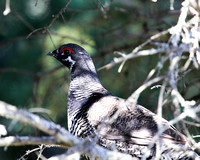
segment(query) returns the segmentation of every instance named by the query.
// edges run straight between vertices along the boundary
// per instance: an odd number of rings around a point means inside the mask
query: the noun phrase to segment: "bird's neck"
[[[96,92],[100,93],[104,91],[105,90],[101,84],[98,78],[96,73],[88,71],[84,71],[74,77],[72,74],[70,85],[69,91],[69,95],[71,95],[74,101],[80,101],[89,98],[91,94],[95,93]]]
[[[107,91],[101,84],[99,80],[95,70],[86,70],[80,69],[80,73],[77,68],[74,73],[73,71],[71,74],[71,79],[68,96],[68,115],[69,121],[74,115],[75,117],[76,112],[79,111],[82,106],[89,101],[89,98],[95,93],[99,93],[103,94],[108,92]]]
[[[89,98],[90,95],[95,92],[101,92],[101,90],[105,90],[104,89],[99,80],[97,75],[95,67],[90,57],[86,57],[89,59],[82,59],[72,68],[71,73],[71,79],[69,91],[69,95],[70,95],[73,101],[81,101],[81,100]]]

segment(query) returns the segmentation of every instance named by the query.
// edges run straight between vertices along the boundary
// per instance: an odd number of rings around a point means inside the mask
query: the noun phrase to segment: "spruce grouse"
[[[183,160],[192,159],[198,155],[190,149],[185,149],[188,145],[185,136],[179,132],[171,125],[165,119],[161,119],[160,123],[166,127],[166,130],[160,134],[159,138],[155,138],[158,132],[158,116],[140,105],[133,107],[125,100],[113,95],[102,86],[98,78],[95,67],[91,58],[87,52],[83,48],[78,45],[70,43],[63,45],[59,48],[47,54],[54,57],[64,65],[70,69],[71,73],[71,80],[68,95],[68,127],[71,133],[80,137],[98,138],[97,143],[106,148],[112,150],[117,150],[121,152],[129,154],[140,159],[145,156],[149,159],[154,159],[156,154],[158,141],[159,141],[160,147],[161,159],[171,159],[175,160],[179,159]]]

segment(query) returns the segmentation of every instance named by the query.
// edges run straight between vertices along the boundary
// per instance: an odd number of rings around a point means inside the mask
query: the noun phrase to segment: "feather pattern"
[[[71,133],[83,138],[86,137],[97,139],[97,143],[102,146],[111,150],[117,150],[121,152],[127,153],[135,157],[140,158],[145,156],[149,159],[154,159],[157,151],[159,149],[161,154],[160,160],[178,160],[176,159],[186,160],[193,159],[193,157],[198,157],[194,151],[190,149],[185,136],[179,132],[166,120],[162,118],[158,118],[158,116],[142,106],[138,105],[134,107],[124,99],[114,96],[102,86],[98,78],[95,67],[88,53],[81,47],[75,44],[67,44],[62,46],[57,50],[49,53],[70,69],[71,73],[71,80],[68,95],[68,127]],[[156,135],[158,135],[158,119],[159,123],[166,127],[165,131],[157,136],[158,138],[154,141]],[[60,52],[63,48],[67,50],[68,55],[62,54]],[[159,142],[160,149],[157,147]],[[73,51],[73,53],[69,52]]]

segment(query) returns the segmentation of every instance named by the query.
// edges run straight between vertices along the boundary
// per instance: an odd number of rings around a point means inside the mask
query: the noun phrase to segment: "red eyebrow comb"
[[[68,50],[72,53],[74,53],[74,50],[70,48],[64,48],[60,51],[63,52],[66,50]]]

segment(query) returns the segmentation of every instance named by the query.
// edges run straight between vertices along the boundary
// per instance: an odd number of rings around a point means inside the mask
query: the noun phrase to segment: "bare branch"
[[[16,17],[28,28],[32,31],[35,29],[31,24],[27,21],[17,12],[15,12]]]
[[[26,36],[26,39],[30,38],[33,34],[37,32],[45,29],[45,27],[41,28],[39,28],[34,30]]]
[[[64,7],[57,13],[47,27],[46,26],[43,32],[44,33],[46,33],[49,28],[50,28],[57,18],[59,18],[60,15],[62,15],[62,13],[66,11],[68,7],[69,3],[70,5],[71,0],[68,0]]]
[[[35,33],[42,30],[43,32],[41,33],[49,33],[49,29],[56,20],[58,18],[59,18],[60,15],[62,15],[62,13],[66,11],[69,4],[70,4],[71,0],[68,0],[68,1],[64,7],[56,14],[50,23],[49,23],[47,27],[44,27],[36,29],[30,33],[29,33],[27,37],[26,36],[27,39]]]
[[[17,146],[30,145],[34,145],[45,144],[52,145],[56,146],[63,147],[60,142],[53,137],[41,137],[25,136],[11,136],[7,137],[1,137],[0,140],[0,147],[11,146]]]
[[[59,125],[56,124],[52,122],[50,122],[42,118],[37,115],[33,114],[23,110],[19,110],[14,106],[1,101],[0,102],[0,115],[6,118],[14,119],[23,123],[39,129],[49,135],[53,136],[57,139],[66,144],[66,146],[70,146],[69,147],[77,144],[80,143],[80,140],[76,137],[72,135],[67,131]]]
[[[37,5],[39,0],[36,0],[35,5],[36,7]]]
[[[148,50],[144,50],[136,52],[134,52],[134,51],[124,56],[117,58],[115,57],[113,60],[113,61],[106,65],[98,69],[98,70],[105,69],[109,69],[116,65],[117,64],[127,60],[132,59],[138,57],[145,56],[154,55],[159,53],[163,53],[172,51],[176,52],[174,51],[182,50],[186,52],[188,51],[188,48],[176,47],[164,47],[160,48],[156,48],[158,49],[153,48]]]
[[[127,101],[133,105],[131,106],[135,106],[139,97],[140,94],[148,87],[149,87],[155,83],[159,82],[160,81],[165,77],[161,76],[159,77],[157,77],[153,79],[146,82],[141,86],[132,94],[130,94],[132,95],[128,97]]]
[[[6,4],[5,11],[4,9],[3,15],[6,16],[11,12],[10,5],[10,0],[6,0]]]
[[[35,137],[30,140],[30,144],[37,144],[40,142],[47,144],[49,143],[53,143],[55,144],[60,143],[67,147],[72,147],[73,145],[75,149],[85,148],[84,152],[88,153],[90,156],[94,157],[98,157],[105,160],[110,159],[116,160],[121,158],[124,157],[129,160],[134,159],[132,156],[113,151],[110,151],[104,148],[99,146],[92,142],[86,139],[84,140],[74,136],[60,126],[52,122],[50,122],[42,118],[37,115],[30,113],[24,110],[19,110],[14,106],[6,103],[2,101],[0,101],[0,116],[7,118],[14,119],[23,123],[39,129],[40,130],[56,138],[47,138],[46,140],[41,138]],[[25,145],[25,143],[29,143],[25,137],[18,138],[16,137],[5,137],[0,143],[1,145],[5,144],[5,146],[12,145],[20,145],[18,141],[21,139],[24,143],[22,144]],[[60,156],[63,158],[63,156],[67,157],[69,153]],[[71,149],[70,152],[75,151],[75,150]],[[59,155],[58,157],[53,157],[59,159]],[[36,142],[33,141],[35,140]]]

